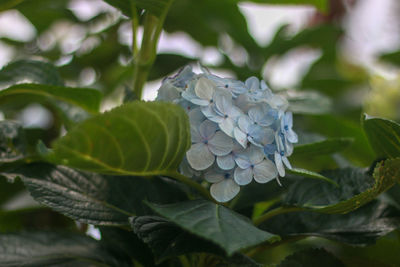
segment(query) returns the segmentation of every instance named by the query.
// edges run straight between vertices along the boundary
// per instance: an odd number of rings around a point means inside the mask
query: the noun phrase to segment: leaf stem
[[[136,96],[140,99],[142,98],[143,87],[148,78],[149,72],[154,62],[156,57],[157,47],[158,42],[166,16],[171,5],[174,0],[169,0],[159,17],[145,10],[143,26],[143,36],[140,48],[136,53],[135,50],[134,45],[132,45],[132,52],[134,56],[133,61],[133,90]],[[135,21],[135,16],[132,19],[132,26],[134,31],[134,25],[137,25]],[[136,35],[136,32],[133,32],[133,35]],[[136,9],[132,12],[136,13]]]
[[[215,201],[210,194],[207,189],[202,186],[202,185],[183,175],[177,172],[172,172],[165,174],[165,175],[183,183],[194,189],[207,199],[212,201],[215,202]]]
[[[254,220],[254,224],[257,226],[261,224],[271,218],[277,215],[304,210],[300,207],[295,207],[281,206],[266,213]]]

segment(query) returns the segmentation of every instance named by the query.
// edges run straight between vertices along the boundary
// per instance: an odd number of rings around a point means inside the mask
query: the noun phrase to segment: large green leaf
[[[148,204],[155,212],[170,220],[189,232],[207,240],[211,241],[223,248],[229,256],[239,250],[247,248],[268,241],[272,243],[280,239],[278,236],[262,231],[257,228],[245,217],[223,206],[204,200],[195,200],[191,201],[165,205]]]
[[[63,86],[64,82],[58,72],[57,68],[51,64],[42,61],[28,60],[20,60],[11,63],[6,66],[0,70],[0,84],[5,83],[11,85],[12,83],[16,83],[22,81],[25,83],[35,83],[53,85]]]
[[[294,267],[292,266],[301,267],[316,267],[320,266],[329,267],[345,267],[345,265],[336,257],[332,254],[323,249],[309,249],[305,250],[299,251],[285,258],[277,267]]]
[[[0,91],[0,106],[1,108],[18,105],[22,106],[28,103],[36,102],[43,103],[50,103],[55,106],[60,105],[58,101],[77,106],[82,108],[91,113],[97,113],[99,109],[102,94],[97,90],[85,88],[72,88],[41,84],[17,84]]]
[[[4,163],[13,162],[25,158],[27,153],[27,142],[25,134],[22,127],[19,123],[14,121],[5,120],[0,122],[0,163]]]
[[[304,144],[295,146],[294,152],[290,157],[311,157],[318,156],[326,154],[332,154],[340,151],[346,148],[353,143],[353,138],[331,138],[325,140],[313,143]]]
[[[324,175],[333,179],[340,187],[335,187],[331,184],[316,180],[302,180],[295,183],[290,187],[285,199],[285,205],[301,207],[305,210],[310,210],[325,213],[347,213],[354,210],[376,198],[378,195],[387,190],[400,180],[400,159],[394,159],[392,160],[387,160],[378,164],[372,177],[367,174],[365,170],[352,168],[340,169],[323,173]]]
[[[110,266],[130,266],[129,262],[122,261],[103,247],[95,240],[83,235],[70,233],[38,232],[29,232],[31,233],[9,234],[0,234],[0,266],[50,266],[68,263],[71,266],[105,265]]]
[[[176,105],[158,102],[144,102],[136,101],[124,105],[102,114],[89,119],[74,128],[63,137],[54,142],[52,151],[45,156],[50,161],[75,168],[107,174],[122,175],[139,175],[143,176],[168,174],[176,170],[190,144],[189,122],[183,109]]]
[[[128,216],[148,214],[149,210],[141,201],[147,200],[159,203],[168,203],[185,199],[185,196],[174,186],[157,178],[151,180],[138,177],[124,177],[102,176],[97,174],[80,172],[66,167],[60,166],[56,167],[48,164],[36,164],[22,166],[1,174],[9,178],[20,176],[35,200],[75,220],[85,223],[101,225],[121,225],[128,224]]]
[[[383,157],[387,157],[392,158],[400,156],[400,125],[394,121],[386,119],[373,117],[364,114],[363,123],[364,129],[367,136],[371,145],[375,151],[378,156]]]
[[[321,237],[353,245],[369,245],[374,243],[380,238],[400,227],[400,213],[397,209],[379,200],[375,200],[370,203],[350,213],[344,214],[325,214],[306,211],[296,212],[278,215],[261,224],[259,228],[278,234],[284,238],[288,238],[298,236],[314,236]]]

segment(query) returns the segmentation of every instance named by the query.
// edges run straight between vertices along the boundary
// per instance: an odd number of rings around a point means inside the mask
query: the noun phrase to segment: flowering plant
[[[169,0],[1,0],[0,5],[0,266],[175,266],[179,267],[262,266],[399,266],[400,188],[400,117],[395,106],[383,102],[389,96],[396,100],[396,82],[371,76],[371,66],[356,66],[342,49],[355,40],[345,28],[352,21],[350,11],[355,1],[299,0],[295,1]],[[248,30],[259,12],[271,12],[269,4],[306,4],[312,8],[289,11],[312,13],[312,18],[293,36],[286,26],[278,29],[268,46],[256,41]],[[375,59],[379,67],[388,66],[390,75],[397,75],[398,51]],[[364,88],[371,77],[371,87],[380,87],[370,93]],[[199,72],[193,66],[193,62],[200,62]],[[228,71],[230,78],[217,74]],[[394,120],[380,118],[382,113]],[[262,30],[271,28],[263,23]],[[276,76],[284,77],[280,84]]]

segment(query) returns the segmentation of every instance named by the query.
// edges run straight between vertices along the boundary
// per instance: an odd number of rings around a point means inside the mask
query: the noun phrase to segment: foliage
[[[400,243],[400,117],[395,99],[397,85],[381,77],[373,77],[365,67],[355,65],[342,56],[340,49],[346,30],[337,25],[334,0],[250,0],[256,5],[306,5],[315,7],[316,18],[324,17],[325,23],[314,22],[292,35],[289,26],[280,27],[268,45],[260,45],[249,32],[247,21],[241,10],[243,0],[99,0],[102,6],[95,16],[83,18],[71,8],[70,0],[0,0],[0,12],[14,10],[31,22],[37,33],[32,40],[22,41],[0,36],[0,43],[11,47],[17,56],[0,70],[0,200],[0,266],[9,266],[271,266],[397,266]],[[299,51],[316,51],[320,54],[293,88],[268,88],[264,72],[271,64]],[[199,56],[157,51],[161,34],[184,34],[200,46],[217,52],[220,59],[211,64]],[[156,101],[143,101],[146,82],[156,82],[160,90]],[[399,51],[382,55],[379,60],[398,71]],[[369,79],[375,87],[364,104],[358,101],[359,90],[367,85]],[[213,75],[220,70],[225,70],[239,80]],[[45,124],[35,123],[41,112],[49,117]],[[195,62],[199,62],[202,72],[192,71]],[[387,98],[394,98],[391,107],[385,107]],[[129,31],[129,41],[120,40]]]

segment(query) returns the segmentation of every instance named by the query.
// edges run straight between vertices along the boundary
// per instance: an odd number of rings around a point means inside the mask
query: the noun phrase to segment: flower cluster
[[[210,73],[205,69],[203,73],[195,74],[190,66],[186,66],[175,76],[164,79],[156,100],[172,102],[182,106],[189,116],[191,128],[191,147],[187,152],[180,170],[183,174],[193,177],[203,177],[212,184],[210,188],[211,195],[219,202],[227,202],[236,196],[240,190],[240,186],[248,185],[253,179],[259,183],[266,183],[274,179],[285,175],[285,167],[292,168],[287,158],[293,151],[293,144],[298,141],[297,135],[292,129],[292,113],[286,111],[288,103],[283,97],[273,94],[264,81],[260,81],[255,77],[250,77],[244,82],[227,78],[221,78]]]

